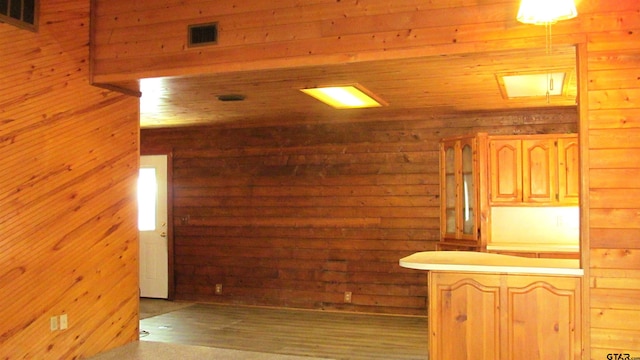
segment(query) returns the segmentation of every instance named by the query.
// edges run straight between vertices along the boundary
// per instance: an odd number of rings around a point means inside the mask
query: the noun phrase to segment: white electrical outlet
[[[215,294],[218,295],[222,295],[222,284],[216,284],[215,287]]]
[[[344,294],[344,302],[347,303],[351,303],[352,301],[352,292],[348,291],[347,290]]]
[[[59,326],[60,330],[64,330],[68,328],[68,318],[67,314],[61,314],[59,318]]]
[[[50,319],[50,331],[55,331],[59,329],[58,316],[52,316]]]

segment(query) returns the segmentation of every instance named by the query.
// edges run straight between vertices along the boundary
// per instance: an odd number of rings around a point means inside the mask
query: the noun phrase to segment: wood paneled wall
[[[632,18],[621,18],[620,22],[625,24],[617,31],[590,34],[588,38],[588,87],[589,109],[587,134],[589,165],[589,200],[590,232],[591,318],[592,359],[605,359],[608,353],[624,351],[636,357],[640,356],[640,29],[640,18],[637,14]],[[640,11],[640,4],[636,2],[636,11]]]
[[[577,132],[577,113],[575,108],[517,113],[469,114],[465,118],[425,116],[425,120],[329,124],[293,124],[296,120],[282,119],[288,125],[248,128],[223,127],[141,130],[141,149],[145,152],[168,147],[173,151],[176,299],[404,314],[426,314],[425,273],[400,268],[397,260],[418,251],[434,250],[439,237],[439,215],[438,142],[441,137],[483,131],[496,134],[517,133]],[[352,291],[352,304],[344,303],[344,291]],[[223,284],[223,296],[214,295],[216,283]]]
[[[141,2],[96,0],[95,79],[96,83],[113,83],[147,77],[195,74],[336,63],[470,53],[496,50],[537,47],[544,48],[544,28],[538,28],[535,37],[531,37],[531,27],[518,23],[516,19],[518,0],[490,0],[478,5],[476,1],[447,0],[433,1],[397,0],[391,3],[385,0],[351,1],[319,0],[301,2],[288,0],[227,2],[193,1],[149,1]],[[216,46],[188,48],[187,29],[189,25],[216,21],[219,25],[219,37]],[[554,41],[573,44],[584,37],[573,35],[563,23],[554,27]]]
[[[518,47],[542,47],[544,30],[535,26],[519,24],[514,19],[518,0],[470,2],[454,0],[428,1],[402,0],[391,2],[385,0],[351,1],[316,0],[304,3],[288,1],[215,2],[193,1],[186,6],[180,1],[98,1],[100,12],[96,80],[104,82],[128,81],[143,77],[305,65],[333,64],[348,61],[472,52]],[[589,276],[589,289],[585,290],[587,321],[587,351],[595,359],[602,359],[607,353],[628,352],[640,357],[640,309],[637,304],[640,297],[640,198],[635,195],[640,168],[637,138],[640,101],[640,85],[638,81],[640,42],[640,5],[637,0],[577,0],[579,18],[553,25],[554,44],[585,44],[586,65],[581,71],[586,96],[581,104],[584,200],[582,214],[588,225],[583,231],[584,258]],[[209,51],[183,48],[185,41],[180,35],[187,23],[223,19],[231,26],[224,31],[236,32],[229,42]]]
[[[0,162],[0,355],[1,359],[62,359],[85,358],[103,350],[135,340],[138,336],[138,250],[134,190],[138,164],[138,99],[89,86],[89,0],[66,0],[62,1],[41,1],[40,30],[35,33],[0,22]],[[50,317],[68,315],[68,330],[50,332]]]

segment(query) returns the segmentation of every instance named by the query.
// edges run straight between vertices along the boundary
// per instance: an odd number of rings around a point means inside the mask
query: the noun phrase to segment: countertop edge
[[[398,260],[401,267],[419,270],[436,271],[463,272],[528,274],[578,276],[584,276],[584,270],[580,268],[578,260],[570,259],[555,259],[529,258],[510,255],[468,251],[426,251],[413,254]]]
[[[529,245],[529,246],[518,244],[487,244],[486,249],[492,251],[502,251],[525,252],[536,252],[543,253],[550,252],[571,253],[575,253],[579,252],[579,246],[568,245],[564,246],[558,245]]]
[[[584,275],[584,269],[566,268],[532,267],[523,267],[492,265],[472,265],[450,264],[413,263],[400,260],[399,264],[401,267],[419,270],[434,271],[467,272],[496,273],[504,273],[542,275],[559,275],[580,276]]]

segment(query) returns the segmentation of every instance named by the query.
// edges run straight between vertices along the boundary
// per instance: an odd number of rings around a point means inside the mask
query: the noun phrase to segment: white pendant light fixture
[[[545,39],[547,56],[550,56],[552,49],[552,36],[551,25],[558,21],[571,19],[577,17],[577,11],[574,0],[521,0],[520,7],[517,16],[517,20],[525,24],[544,25],[546,32]],[[546,94],[547,100],[549,104],[551,93],[555,90],[554,81],[552,76],[549,72],[547,75],[547,90]]]
[[[551,24],[558,21],[570,19],[577,16],[577,11],[574,0],[521,0],[520,7],[517,16],[517,20],[523,23],[540,25]]]

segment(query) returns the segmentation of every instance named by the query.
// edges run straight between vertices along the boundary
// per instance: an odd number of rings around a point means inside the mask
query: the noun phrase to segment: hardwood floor
[[[141,320],[178,310],[189,306],[194,305],[194,302],[172,301],[162,299],[144,298],[140,298],[139,317]]]
[[[194,304],[164,314],[141,320],[140,324],[142,341],[153,341],[252,351],[268,353],[338,359],[368,360],[373,359],[422,360],[428,358],[427,342],[428,336],[426,317],[414,317],[344,313],[288,309],[280,309],[207,304]]]

